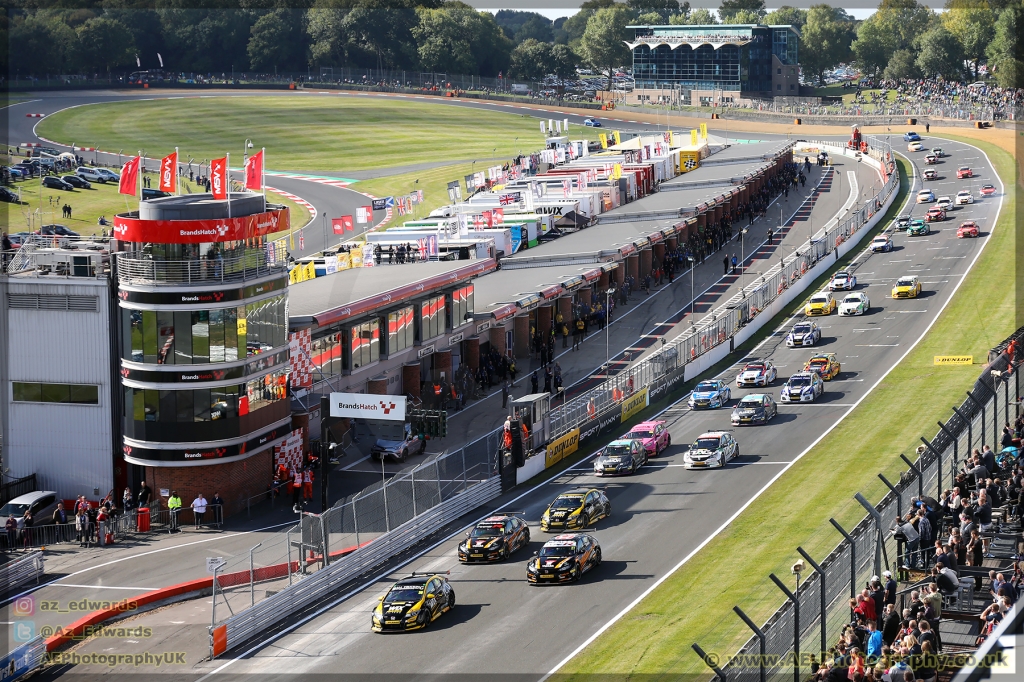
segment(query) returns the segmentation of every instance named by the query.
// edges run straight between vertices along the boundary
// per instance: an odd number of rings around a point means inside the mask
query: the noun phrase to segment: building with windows
[[[672,25],[627,27],[634,32],[633,41],[626,41],[633,53],[634,91],[627,96],[627,101],[656,103],[661,102],[697,106],[713,106],[776,97],[794,97],[799,95],[798,32],[792,25]]]

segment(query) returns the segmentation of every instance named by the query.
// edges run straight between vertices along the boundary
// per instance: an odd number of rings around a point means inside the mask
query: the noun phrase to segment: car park
[[[65,191],[73,191],[74,187],[57,176],[47,176],[42,179],[42,186],[47,188]]]
[[[15,518],[19,532],[23,528],[25,512],[30,512],[35,524],[39,525],[48,520],[55,510],[59,500],[55,491],[36,491],[21,495],[7,502],[0,510],[0,524],[5,525],[10,517]]]
[[[559,534],[546,542],[527,564],[527,580],[529,584],[554,583],[564,583],[578,581],[584,574],[600,565],[602,558],[600,543],[592,535],[580,533]]]
[[[889,252],[893,249],[893,244],[890,236],[886,234],[882,234],[873,238],[870,246],[871,252]]]
[[[893,299],[902,298],[915,298],[921,293],[922,289],[920,281],[917,276],[909,275],[899,277],[892,288],[891,295]]]
[[[913,141],[908,144],[908,152],[918,152],[923,150],[923,143],[919,141]]]
[[[601,122],[595,119],[591,118],[584,118],[584,125],[590,127],[602,127]]]
[[[964,221],[959,226],[957,230],[957,238],[977,238],[980,233],[979,227],[975,221]]]
[[[836,302],[830,290],[814,294],[809,300],[805,307],[804,312],[806,316],[819,315],[830,315],[836,308]]]
[[[746,396],[735,406],[731,414],[731,423],[735,426],[750,424],[766,424],[778,414],[777,404],[770,394],[764,393],[754,393]]]
[[[736,382],[739,387],[752,386],[768,386],[776,380],[777,376],[777,370],[771,360],[757,360],[746,363],[737,376]]]
[[[834,274],[829,284],[829,290],[833,291],[842,290],[850,290],[856,288],[857,284],[856,276],[849,272],[845,271],[840,271]]]
[[[916,199],[916,203],[926,203],[935,201],[935,196],[931,189],[921,189],[917,194]]]
[[[812,402],[824,393],[824,384],[820,375],[816,372],[800,372],[791,376],[783,385],[780,391],[780,400],[785,403],[792,402]]]
[[[821,353],[811,357],[805,365],[802,371],[809,372],[817,372],[824,381],[829,381],[840,374],[841,368],[839,361],[834,353]]]
[[[955,199],[955,205],[968,205],[974,203],[974,196],[970,190],[961,190],[956,194]]]
[[[931,165],[932,164],[936,164],[938,161],[938,157],[932,153],[928,153],[924,158],[924,163]]]
[[[937,170],[933,168],[928,168],[923,171],[922,177],[926,180],[936,180],[939,178]]]
[[[688,400],[688,406],[692,409],[715,409],[723,407],[731,399],[731,388],[721,380],[707,380],[699,383],[693,390]]]
[[[634,474],[642,466],[647,463],[647,451],[642,442],[636,439],[618,439],[608,444],[595,459],[593,467],[594,474],[598,476],[613,475]]]
[[[924,236],[930,234],[930,230],[927,220],[915,219],[906,230],[906,234],[909,236]]]
[[[440,575],[414,575],[397,581],[379,601],[371,616],[371,628],[374,632],[395,631],[411,631],[425,628],[440,616],[454,608],[455,604],[455,593],[446,576]]]
[[[870,307],[870,301],[866,294],[862,292],[854,292],[847,295],[842,301],[839,306],[839,315],[843,316],[862,315],[867,313]]]
[[[812,346],[821,340],[821,331],[817,324],[813,322],[801,322],[794,325],[793,329],[787,334],[786,343],[788,347],[799,347]]]
[[[962,166],[957,169],[957,179],[973,178],[973,172],[971,168],[967,166]]]
[[[81,189],[91,189],[91,184],[87,181],[76,175],[66,175],[61,177],[62,180],[76,188]]]
[[[690,446],[684,456],[684,464],[687,469],[718,468],[724,468],[729,461],[739,456],[740,450],[738,444],[729,431],[710,431],[701,434]]]
[[[922,139],[919,134],[914,131],[907,131],[903,136],[903,140],[907,142],[916,142]]]
[[[466,533],[467,539],[460,544],[457,550],[459,561],[463,563],[484,562],[492,562],[506,559],[514,552],[530,544],[530,531],[527,523],[521,518],[513,514],[495,514],[477,523],[471,530]]]
[[[927,226],[923,224],[946,220],[947,216],[946,210],[936,207],[932,207],[926,213],[923,221],[919,220],[913,221],[907,231],[907,235],[928,234]]]
[[[611,503],[604,491],[594,488],[576,488],[560,494],[551,502],[542,515],[541,520],[541,531],[548,532],[558,530],[583,529],[603,518],[610,516],[611,510]]]
[[[374,459],[381,460],[385,458],[400,462],[405,462],[409,455],[421,454],[425,449],[425,441],[411,431],[411,425],[407,423],[404,430],[404,436],[400,438],[378,438],[371,447],[371,455]]]
[[[986,184],[981,187],[980,191],[982,195],[988,196],[994,194],[996,191],[996,187],[990,184]]]
[[[78,177],[91,182],[106,183],[108,180],[107,176],[98,169],[83,166],[76,169],[75,173]]]
[[[671,436],[664,420],[654,420],[640,423],[633,427],[623,438],[639,440],[644,446],[649,457],[657,456],[671,445]]]

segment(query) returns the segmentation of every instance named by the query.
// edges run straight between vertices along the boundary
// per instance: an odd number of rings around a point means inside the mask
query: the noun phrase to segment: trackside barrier
[[[391,531],[381,534],[365,546],[249,608],[230,617],[218,626],[210,628],[210,650],[212,658],[255,637],[281,621],[411,547],[421,540],[462,515],[495,498],[500,494],[500,477],[493,477],[472,486]]]
[[[44,564],[42,551],[34,550],[6,564],[1,568],[5,574],[8,592],[12,591],[18,587],[30,582],[38,583],[39,579],[44,573]]]
[[[46,653],[45,644],[41,636],[37,636],[13,650],[0,660],[0,668],[3,672],[2,679],[6,682],[13,680],[21,679],[30,675],[43,666]]]

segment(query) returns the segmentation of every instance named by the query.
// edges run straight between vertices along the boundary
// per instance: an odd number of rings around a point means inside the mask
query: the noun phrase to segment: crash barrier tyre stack
[[[44,640],[41,636],[37,636],[14,649],[0,660],[0,670],[4,671],[3,680],[7,682],[27,677],[43,666],[47,652]]]
[[[723,359],[732,349],[744,342],[809,287],[812,282],[834,265],[835,259],[825,257],[837,252],[842,256],[852,250],[866,233],[875,227],[896,196],[899,185],[899,173],[890,172],[880,191],[846,219],[829,228],[824,228],[761,276],[701,320],[690,330],[670,341],[656,352],[608,379],[597,387],[581,394],[550,412],[551,436],[555,441],[580,429],[580,441],[603,430],[604,424],[622,412],[624,400],[615,398],[621,394],[627,398],[646,389],[648,403],[682,380],[691,380]],[[891,150],[883,140],[865,137],[869,145],[868,153],[860,157],[882,173],[886,157],[891,158]],[[838,155],[846,152],[840,143],[817,141],[816,146],[826,147]],[[835,171],[831,167],[822,176],[822,182]]]
[[[940,499],[942,490],[952,488],[960,465],[974,449],[996,442],[1003,424],[1012,422],[1022,412],[1016,398],[1020,390],[1019,368],[1022,358],[1018,353],[1011,373],[1009,357],[1001,351],[983,370],[966,399],[930,441],[922,438],[917,459],[879,503],[852,530],[846,531],[833,521],[837,534],[848,534],[819,564],[821,573],[809,564],[796,596],[799,603],[799,618],[790,598],[760,627],[765,639],[764,658],[759,637],[755,635],[733,656],[723,661],[718,668],[729,682],[787,682],[793,679],[792,657],[795,652],[795,633],[799,633],[801,665],[806,666],[806,653],[812,653],[821,661],[819,652],[830,646],[850,622],[849,599],[861,590],[871,577],[888,568],[897,577],[904,561],[916,562],[917,555],[899,547],[893,530],[896,517],[906,515],[912,508],[912,499],[923,495]],[[964,585],[956,596],[958,609],[973,601],[973,577],[969,589]],[[805,679],[809,673],[809,666],[799,671]],[[882,520],[882,528],[878,527],[875,514]],[[981,536],[991,538],[994,533],[986,532]],[[760,664],[765,666],[763,678]]]
[[[17,588],[31,582],[38,583],[39,579],[44,573],[43,551],[33,550],[26,554],[11,561],[4,565],[2,569],[5,574],[8,594]]]
[[[492,477],[474,485],[394,529],[377,537],[368,544],[295,584],[228,618],[222,623],[210,629],[210,651],[213,658],[265,632],[287,618],[413,546],[449,523],[501,494],[500,477]]]

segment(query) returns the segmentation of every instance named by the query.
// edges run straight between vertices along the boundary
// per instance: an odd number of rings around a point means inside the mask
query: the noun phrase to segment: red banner
[[[198,243],[239,241],[267,235],[289,229],[289,213],[287,209],[279,209],[237,218],[205,220],[144,220],[123,214],[113,216],[113,235],[117,240],[132,242],[168,243]]]
[[[121,170],[119,184],[119,193],[127,195],[136,196],[137,190],[138,174],[141,162],[141,157],[136,156],[124,164]]]
[[[263,173],[264,153],[262,150],[248,157],[245,162],[244,170],[245,174],[245,188],[256,191],[262,191],[263,187]]]
[[[176,192],[177,163],[177,151],[161,159],[159,177],[158,190],[172,193]]]
[[[218,159],[213,159],[210,163],[210,177],[212,193],[214,199],[226,199],[228,190],[228,161],[226,156]]]
[[[335,234],[343,234],[344,230],[345,230],[344,223],[342,218],[332,218],[331,222],[334,235]]]

